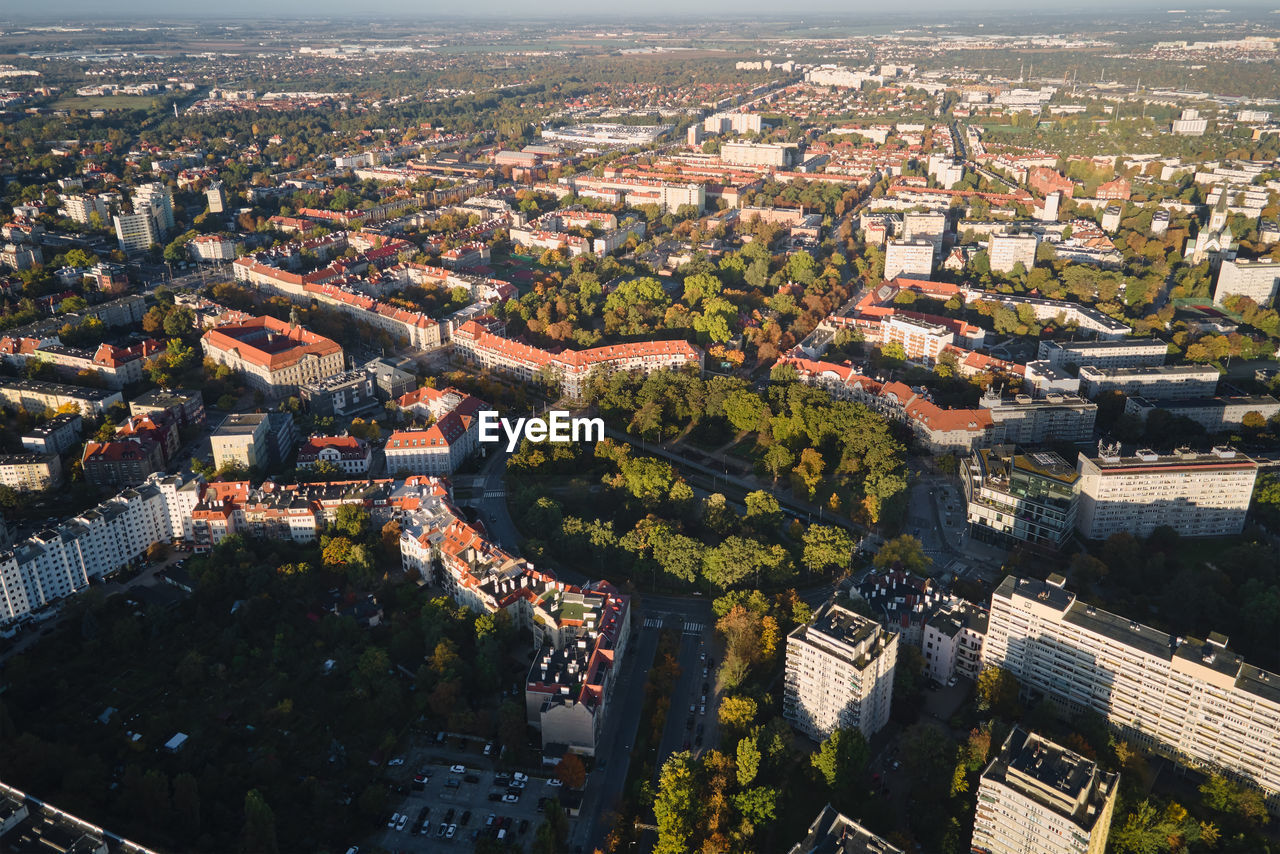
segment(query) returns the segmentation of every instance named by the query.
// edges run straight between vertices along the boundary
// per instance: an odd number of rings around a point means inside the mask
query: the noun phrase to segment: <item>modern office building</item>
[[[1080,474],[1057,454],[1049,451],[1018,453],[1014,446],[1005,444],[975,450],[961,463],[960,472],[967,503],[967,519],[970,535],[979,540],[1007,546],[1023,543],[1057,550],[1071,535],[1076,519]]]
[[[1185,364],[1122,368],[1081,367],[1079,371],[1080,390],[1085,398],[1093,399],[1102,394],[1119,391],[1128,396],[1140,396],[1150,400],[1177,400],[1212,397],[1215,393],[1220,376],[1218,369],[1211,365],[1197,365]]]
[[[1168,351],[1168,344],[1158,339],[1133,339],[1094,341],[1042,341],[1039,348],[1037,357],[1059,367],[1070,364],[1111,369],[1164,365]]]
[[[1029,271],[1034,267],[1038,242],[1037,236],[1033,234],[1017,235],[994,233],[989,237],[988,254],[991,271],[1006,273],[1012,271],[1017,264],[1021,263],[1025,271]]]
[[[888,632],[877,623],[832,599],[822,606],[809,623],[797,627],[788,635],[783,709],[785,719],[810,738],[821,741],[837,728],[859,729],[868,739],[888,723],[899,638],[896,633]]]
[[[1168,526],[1183,536],[1201,537],[1235,535],[1242,531],[1258,470],[1258,462],[1229,448],[1217,447],[1206,453],[1182,452],[1164,456],[1143,448],[1131,456],[1122,456],[1118,446],[1103,446],[1095,456],[1080,455],[1077,462],[1080,495],[1075,527],[1085,539],[1102,540],[1118,532],[1128,532],[1142,538],[1150,535],[1157,527]]]
[[[1034,733],[1015,727],[994,759],[983,772],[977,793],[977,806],[971,850],[977,854],[1104,854],[1118,792],[1119,774],[1100,770],[1096,763]]]
[[[1280,808],[1280,676],[1249,665],[1227,648],[1227,638],[1213,633],[1205,640],[1173,636],[1079,601],[1059,575],[1051,575],[1047,581],[1007,576],[992,595],[989,625],[983,649],[984,665],[1001,667],[1017,678],[1025,695],[1047,699],[1074,712],[1090,710],[1101,715],[1130,743],[1168,757],[1181,764],[1220,771],[1263,790],[1273,813]]]

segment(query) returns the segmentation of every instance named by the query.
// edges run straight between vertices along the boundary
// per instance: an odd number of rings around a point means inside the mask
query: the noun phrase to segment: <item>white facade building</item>
[[[913,278],[921,278],[928,279],[932,275],[935,252],[934,244],[925,238],[918,240],[891,240],[886,243],[884,278],[890,280],[901,275]]]
[[[788,635],[784,696],[784,717],[799,730],[815,740],[823,740],[836,728],[859,729],[868,739],[888,723],[899,636],[884,629],[875,621],[862,616],[835,601],[823,605],[808,624],[799,626]]]
[[[1017,264],[1021,263],[1025,271],[1029,271],[1034,267],[1038,242],[1036,235],[1014,235],[993,233],[989,239],[988,250],[990,269],[996,272],[1007,273],[1012,271]]]

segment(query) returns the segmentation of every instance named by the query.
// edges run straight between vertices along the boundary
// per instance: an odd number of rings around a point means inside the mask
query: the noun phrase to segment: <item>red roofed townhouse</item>
[[[1099,186],[1095,197],[1100,200],[1122,200],[1126,201],[1130,199],[1132,188],[1131,184],[1125,177],[1121,176],[1112,181],[1106,182]]]
[[[129,486],[142,484],[150,474],[163,470],[164,464],[164,452],[162,446],[152,438],[143,436],[103,442],[90,441],[86,444],[82,457],[82,465],[86,481],[98,487]]]
[[[478,413],[488,406],[482,401],[449,389],[434,400],[434,412],[429,402],[427,409],[437,419],[430,426],[421,429],[399,430],[391,434],[384,447],[387,472],[397,475],[409,474],[438,476],[450,474],[478,449],[479,423]],[[418,393],[402,396],[402,401]]]
[[[323,380],[343,370],[343,350],[337,343],[303,328],[268,316],[264,316],[219,326],[207,331],[201,340],[204,355],[218,364],[225,364],[242,376],[251,387],[261,391],[270,399],[277,399],[297,393],[299,385]]]
[[[321,463],[326,463],[347,474],[358,475],[367,474],[371,460],[371,449],[368,443],[359,437],[345,436],[313,436],[300,446],[296,459],[296,468],[300,470],[311,470]]]
[[[1028,189],[1044,197],[1055,191],[1061,192],[1064,198],[1072,198],[1075,187],[1072,181],[1051,168],[1043,167],[1037,167],[1031,170],[1027,180]]]

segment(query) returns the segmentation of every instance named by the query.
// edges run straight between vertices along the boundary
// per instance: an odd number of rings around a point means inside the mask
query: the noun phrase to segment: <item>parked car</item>
[[[457,828],[457,824],[450,824],[445,835],[449,839],[454,838]]]
[[[395,829],[398,831],[403,831],[408,822],[409,816],[406,814],[400,816]]]
[[[508,793],[508,794],[503,795],[502,800],[504,803],[513,804],[518,803],[519,799],[518,795]]]
[[[558,778],[549,778],[548,781],[548,785],[554,787],[559,787],[563,786],[563,782]]]
[[[387,823],[387,827],[390,829],[394,829],[396,825],[400,818],[400,814],[397,812],[392,814],[392,816]]]
[[[518,771],[513,773],[512,778],[514,780],[528,783],[527,782],[529,778],[527,774]]]
[[[454,764],[450,769],[451,773],[461,774],[465,774],[467,769],[464,765],[458,764]]]

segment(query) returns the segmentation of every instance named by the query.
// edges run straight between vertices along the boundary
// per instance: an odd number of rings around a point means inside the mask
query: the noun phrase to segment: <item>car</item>
[[[513,773],[512,778],[513,780],[527,783],[529,778],[527,774],[518,771]]]
[[[705,716],[706,714],[706,707],[704,703],[699,709],[699,715]]]
[[[346,854],[359,854],[359,848],[356,846],[352,846],[347,849]]]
[[[396,825],[400,818],[400,814],[397,812],[392,814],[392,816],[387,823],[387,827],[390,829],[394,829]]]
[[[403,831],[408,822],[409,816],[406,814],[402,814],[396,824],[396,831]]]
[[[705,692],[701,697],[700,704],[705,707],[707,699]]]
[[[450,824],[445,835],[447,839],[451,839],[455,836],[457,829],[457,824]]]
[[[696,713],[696,706],[695,704],[691,704],[689,708],[689,712],[691,715]]]
[[[457,778],[449,778],[445,783],[445,788],[451,788],[455,789],[460,787],[461,781]]]
[[[518,830],[519,833],[523,834],[527,832],[529,825],[528,819],[522,819],[519,825]]]
[[[472,814],[470,810],[465,810],[461,815],[459,823],[464,826],[468,824]]]
[[[706,667],[704,667],[702,672],[702,676],[705,680],[709,675],[709,669]]]
[[[508,793],[508,794],[503,795],[502,800],[505,803],[510,804],[514,804],[519,802],[519,795],[512,794]]]
[[[953,676],[948,679],[947,684],[948,687],[954,687],[958,684],[958,680],[956,676]]]
[[[483,755],[488,756],[492,755],[493,746],[495,746],[491,743],[486,743],[483,750]]]
[[[460,774],[465,774],[467,769],[464,765],[458,764],[454,764],[450,769],[451,773]]]
[[[558,778],[549,778],[547,782],[549,786],[556,787],[563,787],[563,782]]]
[[[423,821],[419,827],[417,833],[424,836],[429,834],[431,826],[431,821]]]
[[[890,767],[894,770],[898,770],[901,766],[900,762],[895,759],[890,761]]]
[[[524,789],[527,784],[525,781],[519,780],[512,780],[508,788],[511,789]]]
[[[505,785],[511,778],[510,774],[503,772],[494,775],[494,785]]]
[[[447,832],[448,826],[446,823],[442,822],[439,827],[437,833],[437,838],[443,838]]]
[[[700,653],[700,660],[701,662],[705,662],[707,657],[705,651],[704,651]]]
[[[455,814],[455,808],[450,808],[446,813],[444,817],[444,823],[448,823],[452,822]]]
[[[494,823],[497,818],[495,814],[491,813],[487,817],[485,823],[485,827],[491,827]]]
[[[405,764],[405,760],[402,758],[395,758],[389,761],[388,761],[387,765],[393,767],[403,766]]]

